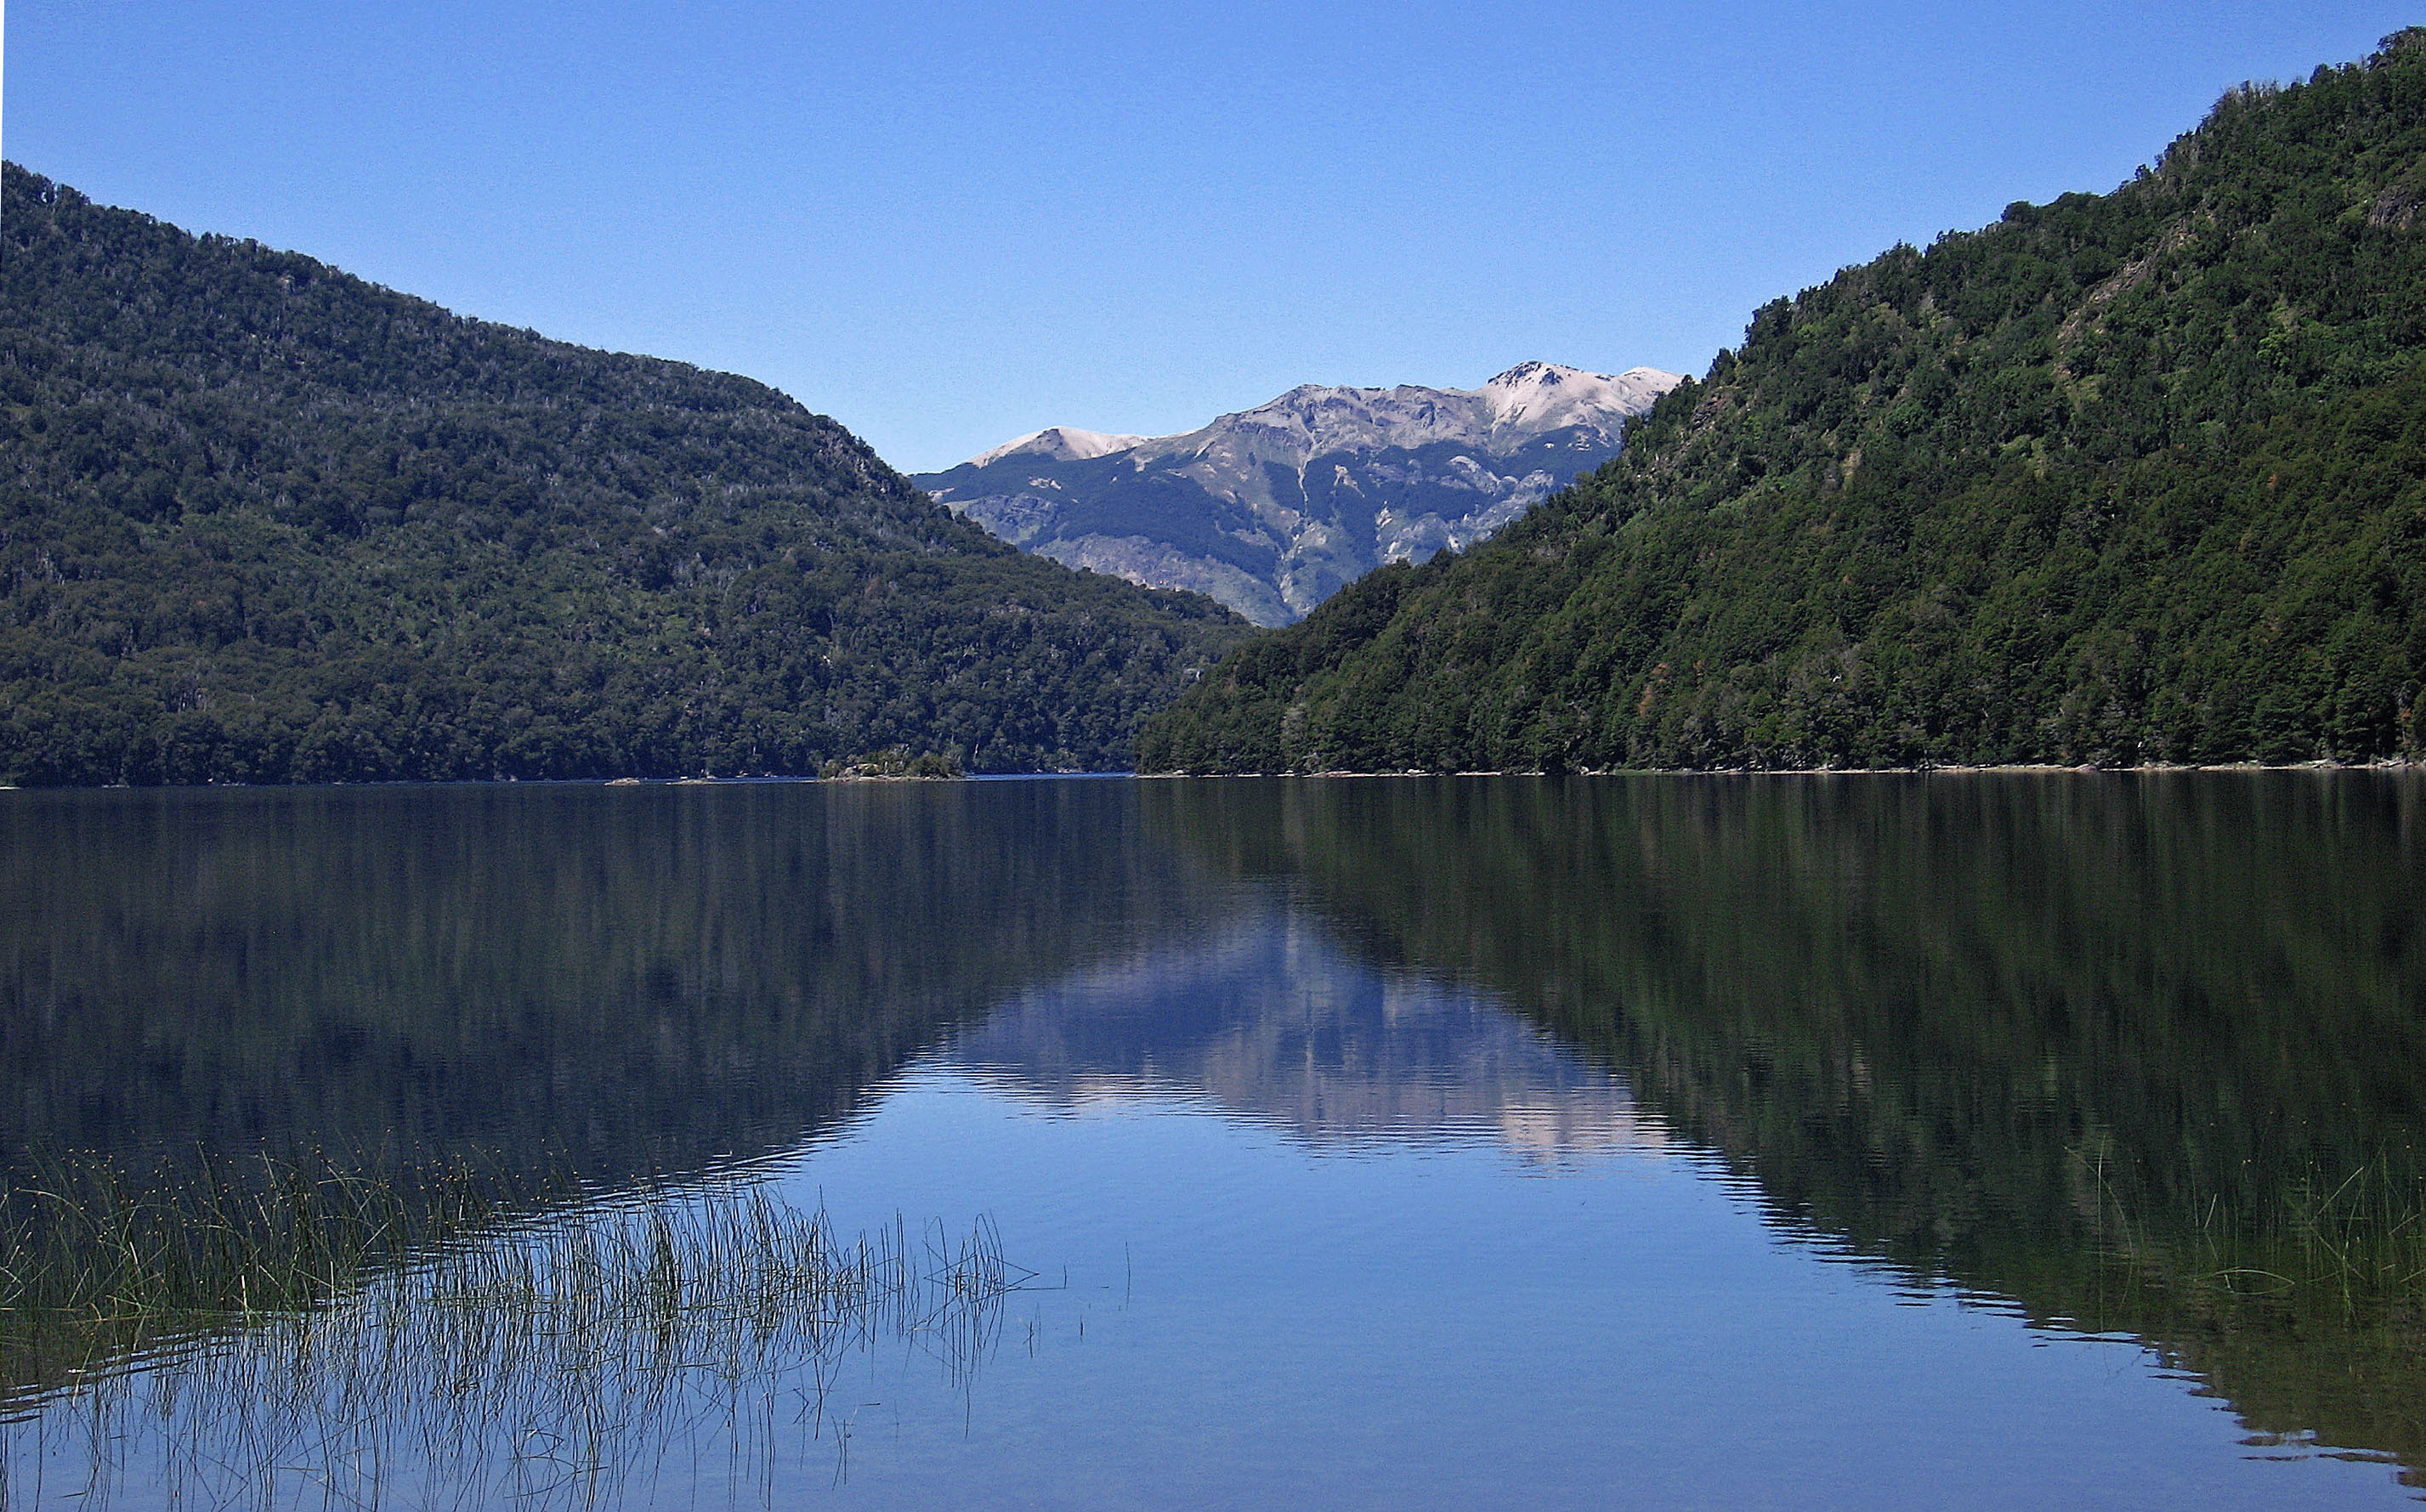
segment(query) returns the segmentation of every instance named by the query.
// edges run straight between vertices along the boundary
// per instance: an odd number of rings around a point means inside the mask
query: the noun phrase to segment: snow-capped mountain
[[[1205,591],[1264,625],[1299,619],[1338,587],[1380,564],[1469,545],[1617,452],[1624,424],[1683,378],[1647,367],[1610,376],[1528,361],[1473,390],[1306,385],[1183,435],[1145,439],[1057,427],[1025,436],[915,482],[1005,539],[1061,561],[1150,584]]]
[[[1681,378],[1642,367],[1614,377],[1539,362],[1526,362],[1493,378],[1479,390],[1444,390],[1409,386],[1387,389],[1303,385],[1256,409],[1222,417],[1197,432],[1142,442],[1130,448],[1143,456],[1237,456],[1245,453],[1299,466],[1322,455],[1419,448],[1445,442],[1495,456],[1509,456],[1540,438],[1566,430],[1571,449],[1616,446],[1625,418],[1642,410]]]
[[[1028,457],[1050,460],[1082,460],[1130,448],[1150,438],[1134,435],[1107,434],[1070,427],[1055,426],[1024,435],[977,455],[962,465],[980,467],[1010,457]]]

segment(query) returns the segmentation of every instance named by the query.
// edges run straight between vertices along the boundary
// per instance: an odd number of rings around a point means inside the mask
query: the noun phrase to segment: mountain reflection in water
[[[1220,891],[1140,844],[1129,808],[1101,783],[414,788],[7,793],[0,817],[0,1160],[46,1144],[140,1157],[147,1150],[315,1148],[367,1160],[432,1160],[467,1149],[533,1174],[567,1166],[595,1183],[668,1179],[786,1149],[857,1111],[868,1089],[942,1036],[1009,996],[1219,914]]]
[[[2230,1400],[2261,1443],[2321,1443],[2399,1459],[2406,1484],[2426,1485],[2426,780],[2414,772],[1244,782],[1149,786],[1146,810],[1177,843],[1229,875],[1281,884],[1378,967],[1482,989],[1624,1080],[1650,1118],[1753,1183],[1774,1224],[1933,1284],[2005,1298],[2044,1327],[2140,1336]]]
[[[1628,1154],[1755,1205],[1769,1234],[1859,1264],[1915,1295],[1975,1298],[2048,1336],[2136,1339],[2240,1416],[2250,1452],[2379,1456],[2417,1486],[2426,1449],[2426,780],[2400,772],[1096,782],[0,795],[0,1170],[21,1195],[41,1146],[94,1150],[132,1166],[171,1151],[315,1149],[390,1171],[477,1152],[509,1173],[578,1169],[596,1193],[778,1164],[806,1183],[952,1167],[973,1138],[1045,1149],[1033,1127],[1100,1121],[1098,1151],[1172,1113],[1121,1158],[1180,1193],[1213,1166],[1252,1184],[1218,1194],[1225,1244],[1248,1245],[1267,1189],[1343,1191],[1431,1154],[1437,1186],[1307,1226],[1237,1271],[1278,1295],[1332,1242],[1384,1258],[1412,1245],[1392,1223],[1455,1250],[1464,1209],[1420,1199],[1512,1173],[1569,1206]],[[1034,1188],[1047,1236],[1136,1211],[1075,1164]],[[1478,1316],[1496,1281],[1459,1270],[1437,1317]],[[1585,1314],[1636,1283],[1615,1272],[1558,1292]],[[10,1356],[5,1387],[52,1383],[50,1367]],[[1281,1342],[1268,1331],[1227,1357],[1242,1372]],[[1064,1389],[1118,1391],[1048,1357]],[[1165,1324],[1210,1329],[1177,1291]],[[1255,1165],[1264,1134],[1296,1163]]]
[[[1669,1141],[1658,1120],[1642,1115],[1624,1084],[1545,1031],[1472,992],[1447,988],[1410,972],[1380,972],[1340,947],[1333,931],[1270,901],[1241,908],[1213,938],[1169,946],[1022,994],[950,1041],[947,1059],[1011,1095],[1071,1109],[1145,1098],[1196,1100],[1224,1114],[1273,1127],[1315,1149],[1492,1143],[1528,1168],[1549,1171],[1615,1151],[1659,1151]]]

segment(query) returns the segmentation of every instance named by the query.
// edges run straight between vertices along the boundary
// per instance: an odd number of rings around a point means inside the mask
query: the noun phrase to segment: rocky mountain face
[[[1008,442],[946,472],[914,477],[941,502],[1006,540],[1059,561],[1145,584],[1203,591],[1266,626],[1296,621],[1337,588],[1377,566],[1471,545],[1619,451],[1623,426],[1683,378],[1646,367],[1613,376],[1527,362],[1474,390],[1307,385],[1181,436],[1142,438],[1055,427]]]

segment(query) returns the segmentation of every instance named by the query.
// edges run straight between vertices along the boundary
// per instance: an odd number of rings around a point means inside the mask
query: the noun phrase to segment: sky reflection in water
[[[613,1188],[752,1169],[844,1229],[993,1217],[1008,1258],[1041,1274],[1002,1306],[975,1373],[919,1340],[879,1339],[832,1371],[748,1379],[739,1430],[705,1410],[657,1432],[619,1495],[654,1505],[2179,1507],[2405,1505],[2424,1378],[2414,1304],[2336,1311],[2215,1287],[2214,1213],[2269,1257],[2299,1243],[2308,1182],[2410,1146],[2421,1114],[2418,784],[2351,779],[966,784],[931,788],[0,796],[0,1055],[12,1081],[4,1147],[268,1149],[301,1139],[400,1163],[471,1146],[531,1170],[565,1150]],[[73,1444],[10,1433],[11,1487],[69,1485]],[[154,1505],[158,1448],[137,1438],[104,1504]],[[443,1493],[399,1458],[387,1504]]]
[[[870,1383],[885,1440],[857,1452],[856,1504],[914,1506],[965,1495],[973,1479],[990,1504],[1441,1506],[1981,1507],[2383,1505],[2402,1500],[2383,1465],[2319,1461],[2299,1445],[2253,1448],[2224,1406],[2186,1391],[2144,1344],[2026,1326],[2006,1299],[1914,1279],[1828,1237],[1766,1223],[1751,1184],[1639,1109],[1622,1083],[1483,996],[1363,965],[1276,902],[1192,949],[1159,952],[1024,995],[895,1080],[872,1116],[811,1151],[785,1178],[802,1198],[849,1213],[995,1211],[1021,1259],[1067,1268],[1068,1289],[1017,1302],[1007,1355],[989,1366],[961,1440],[954,1411],[914,1375]]]

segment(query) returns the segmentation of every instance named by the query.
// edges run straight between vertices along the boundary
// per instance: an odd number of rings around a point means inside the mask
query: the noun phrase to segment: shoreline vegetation
[[[959,761],[950,755],[928,751],[913,756],[898,748],[874,754],[830,761],[823,764],[817,774],[822,780],[945,780],[961,779],[967,775]]]
[[[569,1176],[542,1196],[477,1162],[455,1158],[423,1173],[363,1175],[316,1152],[238,1161],[198,1156],[136,1175],[106,1155],[61,1150],[9,1185],[0,1213],[0,1497],[39,1502],[73,1480],[99,1505],[129,1473],[213,1505],[309,1489],[374,1504],[392,1482],[448,1487],[475,1503],[505,1488],[519,1504],[592,1505],[675,1442],[716,1422],[745,1451],[772,1451],[749,1434],[780,1393],[801,1393],[806,1437],[830,1442],[847,1477],[849,1424],[825,1400],[844,1361],[887,1343],[925,1352],[964,1388],[999,1341],[1004,1300],[1034,1278],[1005,1261],[993,1225],[981,1217],[965,1235],[894,1223],[847,1238],[823,1213],[796,1210],[741,1171],[623,1193],[586,1192]]]
[[[1933,764],[1793,767],[1713,766],[1439,770],[1410,768],[1400,770],[1009,772],[982,774],[990,780],[1061,780],[1074,778],[1161,780],[1224,779],[1332,779],[1487,778],[1959,776],[1973,775],[2140,775],[2304,772],[2321,774],[2426,771],[2426,758],[2393,757],[2369,761],[2315,760],[2289,764],[2244,763],[2100,764]],[[944,769],[917,769],[930,759],[919,758],[893,770],[869,761],[807,775],[657,778],[469,779],[433,784],[408,780],[311,783],[256,783],[224,782],[183,784],[187,789],[252,790],[304,788],[341,789],[434,785],[503,788],[561,786],[651,787],[753,786],[827,782],[948,782],[969,780],[973,775],[951,767],[946,758],[931,759]],[[175,791],[175,786],[108,783],[81,791]],[[1,783],[0,792],[62,790]]]
[[[1126,774],[1150,780],[1221,778],[1318,778],[1677,777],[1786,777],[2016,775],[2143,775],[2200,773],[2308,772],[2312,773],[2426,771],[2426,761],[2403,756],[2357,763],[2322,759],[2291,764],[2240,763],[2187,764],[2149,763],[2127,764],[2027,763],[1988,764],[1928,764],[1793,767],[1731,766],[1496,769],[1465,770],[1409,768],[1401,770],[1158,771]]]

